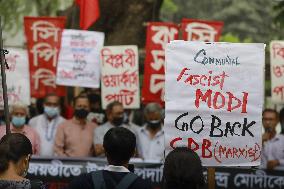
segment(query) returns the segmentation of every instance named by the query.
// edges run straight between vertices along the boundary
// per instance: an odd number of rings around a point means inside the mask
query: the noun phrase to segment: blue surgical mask
[[[52,118],[58,115],[59,113],[59,108],[57,107],[52,107],[44,106],[44,111],[45,113],[48,117]]]
[[[18,128],[23,126],[25,124],[26,120],[26,118],[25,117],[13,116],[12,119],[12,124],[16,127]]]

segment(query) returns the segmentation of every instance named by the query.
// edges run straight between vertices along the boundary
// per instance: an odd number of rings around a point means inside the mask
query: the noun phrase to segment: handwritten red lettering
[[[200,100],[207,102],[207,105],[210,109],[212,104],[211,98],[212,100],[212,95],[214,95],[213,101],[213,108],[215,109],[219,109],[225,107],[225,102],[229,103],[227,105],[226,111],[230,112],[241,107],[241,113],[247,113],[247,106],[248,94],[247,92],[243,92],[243,99],[241,100],[236,97],[235,96],[234,94],[230,92],[226,92],[227,96],[227,98],[225,96],[225,95],[220,92],[216,92],[215,95],[214,92],[210,89],[208,89],[205,93],[204,95],[201,89],[197,89],[196,92],[195,104],[196,108],[199,108],[200,104]],[[222,103],[218,105],[217,104],[217,100],[221,98],[222,99]],[[226,99],[229,99],[228,100],[224,100]],[[232,104],[237,103],[234,105]]]
[[[219,86],[219,87],[222,91],[225,80],[226,77],[230,77],[223,71],[221,74],[213,75],[213,71],[209,71],[208,74],[203,74],[197,75],[199,74],[192,74],[194,75],[187,73],[191,70],[188,68],[183,68],[180,73],[178,77],[177,76],[177,81],[180,81],[184,75],[186,79],[183,80],[184,83],[194,86],[198,85],[203,86]]]
[[[284,100],[284,86],[276,86],[275,88],[274,86],[273,93],[274,93],[278,96],[280,96],[280,99],[283,100]]]
[[[136,94],[137,90],[132,91],[124,89],[123,89],[118,92],[119,93],[114,94],[110,94],[106,96],[105,97],[108,102],[113,101],[118,101],[125,105],[129,105],[133,103],[135,94]]]
[[[261,149],[259,144],[257,143],[256,143],[252,146],[244,145],[246,146],[242,148],[232,147],[227,147],[229,146],[219,144],[219,142],[216,142],[216,144],[214,146],[213,152],[215,160],[219,163],[222,163],[224,160],[229,159],[239,159],[241,158],[248,159],[252,162],[256,161],[260,158],[261,154]]]
[[[124,52],[124,54],[112,54],[111,50],[107,48],[104,48],[101,52],[102,60],[103,65],[108,64],[114,68],[123,68],[127,63],[130,67],[134,67],[136,64],[136,60],[134,51],[131,49],[126,49]]]
[[[138,86],[138,71],[136,70],[132,72],[129,72],[129,70],[127,70],[122,73],[123,74],[118,74],[106,75],[102,77],[102,80],[105,87],[114,87],[123,86],[127,87]]]

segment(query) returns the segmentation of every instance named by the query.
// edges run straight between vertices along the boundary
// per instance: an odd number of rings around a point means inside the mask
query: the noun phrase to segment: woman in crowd
[[[24,177],[28,174],[27,173],[32,152],[32,146],[30,141],[25,135],[17,133],[14,133],[3,136],[0,142],[0,188],[3,189],[44,189],[44,185],[40,182],[32,182]]]
[[[204,187],[205,183],[203,174],[201,161],[199,157],[195,152],[188,148],[184,147],[178,147],[168,154],[168,155],[165,160],[164,168],[163,173],[163,189],[201,189]]]
[[[11,125],[10,127],[11,133],[20,133],[25,135],[30,141],[32,145],[33,153],[33,154],[38,155],[40,151],[40,139],[38,134],[36,130],[26,125],[26,118],[28,113],[28,109],[27,106],[21,103],[17,103],[17,104],[12,105],[10,110],[11,120]],[[4,126],[0,126],[0,140],[6,133],[6,127]]]

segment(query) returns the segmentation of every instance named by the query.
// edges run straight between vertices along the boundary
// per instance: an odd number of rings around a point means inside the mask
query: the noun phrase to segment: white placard
[[[10,49],[6,49],[10,52],[5,56],[9,69],[6,69],[6,80],[7,86],[8,104],[11,105],[18,103],[23,103],[26,105],[30,105],[30,87],[29,66],[27,52],[27,51],[22,49],[16,48],[8,48]],[[0,100],[0,106],[2,107],[4,106],[3,95],[2,85],[1,83],[0,92],[1,95]]]
[[[121,102],[125,108],[134,109],[140,107],[139,69],[138,62],[138,50],[137,46],[105,46],[101,52],[101,66],[102,72],[101,85],[102,95],[102,106],[104,110],[110,102],[117,101]]]
[[[62,34],[62,39],[57,68],[57,73],[56,84],[60,85],[69,86],[73,86],[95,88],[99,88],[100,78],[100,62],[99,64],[100,56],[100,51],[103,46],[104,40],[104,33],[100,32],[87,31],[77,30],[69,30],[65,29]]]
[[[270,66],[271,74],[271,87],[272,101],[278,103],[283,103],[284,105],[284,41],[272,41],[270,44],[270,62],[271,68]]]
[[[264,60],[264,44],[217,43],[174,41],[166,47],[166,87],[165,98],[166,106],[165,131],[166,153],[178,146],[186,146],[196,151],[201,158],[204,166],[256,166],[260,165],[260,157],[262,145],[261,135],[263,94]]]

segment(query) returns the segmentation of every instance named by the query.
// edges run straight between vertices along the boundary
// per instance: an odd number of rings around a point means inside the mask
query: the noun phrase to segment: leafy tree
[[[279,39],[284,37],[284,33],[277,24],[273,23],[276,13],[274,7],[277,3],[276,1],[258,0],[209,0],[211,1],[205,0],[171,0],[177,7],[178,11],[172,13],[170,12],[166,12],[163,6],[162,11],[163,19],[166,21],[173,21],[179,23],[182,18],[193,18],[209,20],[219,20],[224,22],[223,33],[230,33],[240,38],[241,42],[247,38],[251,38],[253,42],[263,42],[268,44],[271,40],[275,39]]]
[[[57,12],[60,8],[64,8],[64,6],[72,4],[73,0],[63,0],[65,1],[59,0],[0,0],[0,15],[2,19],[3,23],[2,24],[4,30],[9,32],[16,33],[22,28],[23,22],[23,16],[55,16]]]
[[[280,23],[282,28],[283,26],[284,28],[284,1],[280,1],[277,5],[275,5],[274,9],[277,13],[275,18],[276,22],[276,23]]]

